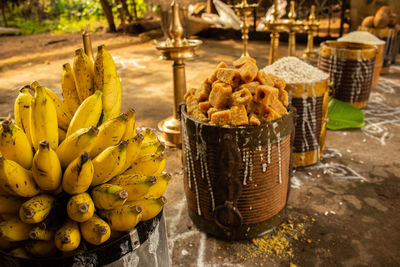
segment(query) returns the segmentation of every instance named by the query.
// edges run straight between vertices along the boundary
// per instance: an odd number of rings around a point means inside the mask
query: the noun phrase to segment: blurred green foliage
[[[59,33],[78,32],[84,29],[94,32],[102,28],[107,28],[107,24],[101,4],[99,0],[27,0],[20,1],[16,4],[11,1],[6,1],[7,6],[6,10],[6,14],[8,25],[21,28],[23,34],[32,34],[48,32]],[[128,9],[130,14],[134,17],[133,5],[133,1],[135,1],[137,14],[138,18],[143,17],[148,10],[148,5],[144,0],[127,0]],[[117,7],[115,1],[109,0],[114,16],[115,23],[118,25],[120,21]],[[38,5],[32,5],[35,1]]]

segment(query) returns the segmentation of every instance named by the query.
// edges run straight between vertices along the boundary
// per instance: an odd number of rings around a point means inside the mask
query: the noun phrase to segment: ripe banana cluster
[[[164,170],[166,159],[164,148],[150,128],[137,133],[135,125],[135,112],[132,108],[120,114],[121,100],[121,85],[113,59],[104,46],[99,46],[97,55],[93,63],[81,48],[76,51],[73,66],[67,63],[63,65],[61,81],[63,99],[59,98],[53,91],[35,82],[22,88],[15,102],[14,109],[14,121],[10,118],[0,123],[0,250],[7,251],[16,257],[30,258],[35,257],[39,258],[84,251],[88,245],[100,245],[110,240],[121,231],[129,231],[139,223],[155,217],[163,208],[165,201],[163,195],[171,178]]]

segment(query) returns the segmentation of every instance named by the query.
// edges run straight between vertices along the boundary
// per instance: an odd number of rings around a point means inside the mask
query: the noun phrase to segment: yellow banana
[[[11,160],[8,160],[3,157],[0,157],[0,185],[1,189],[11,195],[16,195],[24,197],[31,197],[36,195],[39,193],[39,189],[33,179],[31,171],[25,169],[17,163]]]
[[[19,210],[19,216],[21,220],[26,223],[34,224],[35,223],[39,223],[46,219],[50,212],[56,199],[52,196],[44,194],[41,194],[30,199],[22,204]]]
[[[7,251],[13,248],[18,244],[17,242],[13,242],[9,241],[6,239],[2,237],[0,237],[0,250]]]
[[[157,135],[149,128],[145,128],[141,133],[144,137],[144,141],[156,140],[157,139]]]
[[[66,62],[63,66],[63,69],[61,78],[61,82],[62,92],[64,104],[68,111],[73,115],[78,108],[80,104],[79,96],[78,95],[75,82],[75,78],[73,70],[70,64]]]
[[[94,68],[93,63],[89,57],[87,56],[82,48],[75,50],[75,55],[73,65],[73,73],[74,73],[76,89],[80,102],[81,103],[88,97],[94,93],[94,80],[93,82],[94,74]]]
[[[136,135],[135,118],[136,114],[134,109],[132,108],[131,108],[124,114],[127,114],[128,118],[128,121],[126,125],[126,129],[122,138],[122,140],[126,140],[126,141],[132,138]]]
[[[30,240],[25,246],[25,250],[31,255],[38,258],[49,257],[57,252],[57,249],[53,240],[44,241],[42,240]]]
[[[16,162],[26,169],[30,169],[32,165],[32,161],[33,155],[31,144],[23,130],[9,120],[6,120],[1,123],[0,132],[0,150],[3,156],[7,158]]]
[[[106,49],[104,45],[100,45],[98,48],[98,52],[95,59],[94,68],[94,86],[95,90],[101,90],[103,93],[103,122],[109,119],[116,117],[120,113],[121,103],[121,85],[119,76],[116,68],[115,63],[112,57]]]
[[[123,167],[126,161],[127,142],[121,141],[118,145],[112,146],[108,148],[101,153],[93,159],[94,172],[93,179],[91,185],[93,186],[98,185],[102,183],[106,183],[108,181],[117,174]]]
[[[60,144],[56,151],[58,157],[62,168],[66,168],[70,163],[84,152],[90,151],[94,143],[96,137],[98,133],[98,129],[93,126],[81,129],[69,136]]]
[[[0,214],[18,214],[20,206],[24,201],[24,199],[12,196],[6,196],[0,195]]]
[[[80,227],[81,233],[84,239],[89,243],[95,245],[99,245],[105,242],[110,238],[111,232],[110,226],[102,219],[96,215],[95,214],[92,218],[87,221],[80,224]]]
[[[35,91],[35,95],[32,101],[30,112],[30,121],[32,141],[33,145],[36,151],[39,145],[39,141],[46,140],[49,142],[51,149],[56,149],[58,145],[59,140],[58,135],[58,129],[57,114],[56,109],[51,99],[46,93],[45,87],[37,86]]]
[[[60,162],[56,153],[49,145],[48,141],[41,141],[38,149],[33,159],[32,170],[32,174],[34,179],[36,183],[42,190],[49,191],[55,190],[59,187],[61,183],[62,173]]]
[[[11,219],[1,222],[0,223],[0,237],[1,237],[9,241],[15,242],[16,241],[21,241],[25,240],[29,238],[29,233],[32,227],[30,224],[27,224],[23,222],[17,218],[11,218]]]
[[[140,206],[132,205],[124,205],[111,210],[98,210],[99,214],[109,223],[111,230],[118,231],[128,231],[137,225],[137,224],[141,219],[142,215],[141,212],[142,210]]]
[[[66,138],[78,130],[82,128],[88,128],[86,127],[96,126],[98,122],[102,112],[102,92],[97,90],[94,94],[85,99],[76,111],[71,121],[67,131]]]
[[[146,221],[151,219],[158,215],[162,209],[165,203],[165,198],[163,197],[159,197],[161,198],[153,199],[143,199],[135,201],[128,202],[127,204],[132,205],[137,205],[142,207],[142,216],[141,221]]]
[[[128,192],[128,196],[127,201],[137,200],[143,198],[149,191],[151,187],[157,183],[157,179],[153,176],[135,175],[126,175],[122,174],[113,178],[109,183],[120,186]]]
[[[27,253],[25,249],[21,247],[17,247],[19,248],[16,248],[10,251],[8,254],[14,257],[21,258],[29,259],[30,257]]]
[[[60,128],[58,128],[59,142],[60,143],[64,141],[66,137],[66,131]]]
[[[118,174],[122,173],[130,167],[137,157],[140,151],[140,146],[143,141],[143,136],[140,134],[139,134],[134,137],[127,140],[128,145],[127,146],[126,160],[124,165],[123,167]]]
[[[116,117],[105,122],[98,127],[99,131],[93,146],[90,152],[91,157],[93,158],[109,147],[118,144],[121,140],[123,136],[126,129],[126,125],[128,121],[128,116],[124,113]]]
[[[15,124],[24,131],[32,147],[31,131],[30,128],[30,109],[33,97],[29,92],[30,86],[31,85],[27,85],[20,89],[19,94],[15,102],[14,107],[14,112]]]
[[[62,183],[63,190],[72,195],[82,193],[88,190],[93,178],[94,170],[92,160],[87,152],[83,152],[82,154],[70,163],[64,173]]]
[[[155,140],[144,140],[141,144],[140,151],[137,157],[141,157],[148,154],[153,154],[162,152],[165,150],[165,146],[157,139],[153,139]]]
[[[150,176],[157,176],[161,174],[165,167],[165,165],[167,157],[165,153],[159,153],[155,154],[148,154],[136,159],[132,164],[130,170],[129,168],[129,173],[133,173],[145,175]]]
[[[31,231],[29,233],[29,237],[34,240],[40,240],[49,241],[49,240],[53,241],[54,235],[54,231],[46,228],[46,224],[42,223],[33,227]]]
[[[146,199],[157,199],[161,197],[165,192],[167,188],[169,182],[171,178],[171,175],[166,173],[164,173],[156,177],[157,181],[154,185],[152,185],[147,193],[144,197]]]
[[[65,224],[56,231],[54,241],[55,239],[55,244],[58,249],[62,251],[70,251],[75,250],[79,246],[81,239],[81,237],[78,224],[74,221],[70,220],[68,220]]]
[[[92,195],[93,201],[97,209],[106,209],[106,210],[115,208],[123,205],[127,199],[128,195],[127,191],[122,187],[118,185],[112,184],[101,184],[92,189]]]
[[[86,193],[83,193],[77,194],[71,197],[67,204],[67,211],[69,218],[77,222],[83,222],[88,220],[93,217],[95,207],[93,202],[92,199],[89,194],[85,192]]]

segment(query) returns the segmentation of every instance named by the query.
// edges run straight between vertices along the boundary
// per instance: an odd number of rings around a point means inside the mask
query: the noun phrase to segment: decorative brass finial
[[[307,32],[307,46],[302,56],[304,58],[316,58],[318,53],[314,51],[313,46],[313,39],[314,33],[318,30],[319,24],[316,20],[315,9],[316,9],[315,5],[312,5],[310,14],[308,20],[305,24],[305,29]]]
[[[172,21],[170,27],[170,34],[172,37],[174,46],[178,47],[182,46],[182,37],[184,30],[181,23],[179,16],[179,5],[176,0],[173,0],[172,5],[171,3],[172,11]]]

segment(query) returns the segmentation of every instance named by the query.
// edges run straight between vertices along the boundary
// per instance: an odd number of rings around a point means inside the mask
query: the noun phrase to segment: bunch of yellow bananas
[[[94,63],[89,59],[81,48],[75,52],[73,67],[64,63],[61,81],[63,101],[52,91],[36,82],[22,88],[15,102],[14,110],[15,120],[8,119],[0,123],[0,250],[4,250],[17,257],[46,257],[59,253],[80,252],[86,248],[85,243],[99,245],[109,240],[113,231],[130,231],[137,223],[153,218],[162,210],[165,200],[163,196],[171,177],[164,172],[166,157],[163,145],[159,142],[156,135],[149,129],[136,133],[135,122],[135,111],[132,109],[120,114],[121,98],[121,87],[114,61],[104,46],[100,46]]]

